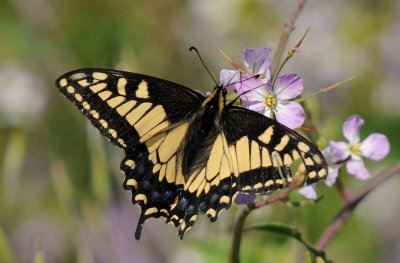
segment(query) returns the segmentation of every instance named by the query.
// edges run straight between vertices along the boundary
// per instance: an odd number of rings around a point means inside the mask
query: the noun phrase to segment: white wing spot
[[[105,80],[107,78],[107,74],[106,73],[98,72],[94,72],[92,75],[93,78],[96,79],[101,80]]]
[[[78,72],[80,73],[76,73],[70,76],[71,79],[74,80],[79,80],[87,77],[87,74],[82,72]]]
[[[64,87],[68,84],[67,80],[64,78],[60,80],[59,85],[59,86]]]

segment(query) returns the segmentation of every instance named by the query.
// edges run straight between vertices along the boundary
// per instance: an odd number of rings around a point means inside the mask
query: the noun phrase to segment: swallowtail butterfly
[[[113,143],[123,149],[126,155],[121,164],[121,169],[125,173],[124,188],[132,191],[132,201],[141,207],[141,213],[135,235],[136,239],[140,238],[143,223],[149,218],[165,217],[167,222],[172,222],[178,229],[178,235],[182,238],[187,230],[192,226],[199,214],[206,214],[211,221],[215,221],[220,211],[229,208],[237,192],[258,193],[272,191],[286,186],[292,182],[291,163],[299,162],[305,173],[305,184],[310,184],[325,178],[327,174],[327,165],[319,149],[299,134],[277,122],[258,113],[226,102],[226,86],[216,86],[210,95],[204,96],[193,90],[175,83],[149,76],[121,71],[104,69],[80,69],[65,74],[56,80],[56,85],[63,95],[74,103],[101,133]]]

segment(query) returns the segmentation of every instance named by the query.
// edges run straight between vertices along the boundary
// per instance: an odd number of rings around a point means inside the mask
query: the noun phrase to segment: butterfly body
[[[135,236],[139,240],[144,220],[153,217],[164,217],[179,229],[178,233],[181,238],[194,223],[198,214],[206,214],[212,222],[216,220],[220,211],[229,208],[237,192],[260,193],[285,187],[293,181],[290,167],[295,161],[300,161],[305,177],[305,183],[309,184],[325,178],[327,173],[326,162],[317,148],[305,138],[275,121],[255,112],[226,103],[226,90],[224,86],[217,86],[209,96],[205,97],[199,93],[175,83],[144,75],[114,70],[96,69],[82,69],[66,73],[55,81],[60,91],[80,109],[100,132],[112,142],[125,150],[125,157],[121,164],[121,170],[125,173],[124,188],[132,191],[132,202],[140,204],[141,212]]]

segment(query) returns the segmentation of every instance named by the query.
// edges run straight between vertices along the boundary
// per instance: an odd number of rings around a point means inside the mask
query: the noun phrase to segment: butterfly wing
[[[125,149],[135,147],[149,139],[157,133],[185,120],[200,108],[204,97],[198,93],[181,85],[157,78],[139,74],[115,70],[99,69],[80,69],[65,74],[56,80],[56,85],[63,94],[76,105],[101,133],[116,145]]]
[[[326,178],[327,174],[327,165],[325,160],[318,148],[302,136],[281,124],[256,112],[243,108],[229,106],[224,109],[222,117],[222,125],[229,149],[232,162],[233,175],[234,179],[233,186],[236,190],[243,192],[254,193],[266,192],[285,187],[292,182],[292,176],[291,166],[297,164],[300,171],[304,172],[305,176],[305,184],[310,184]]]
[[[176,217],[169,213],[178,193],[178,189],[183,187],[183,178],[179,161],[177,157],[177,150],[182,143],[188,127],[188,119],[199,110],[204,99],[202,95],[178,84],[149,76],[121,71],[101,69],[82,69],[67,73],[56,80],[57,87],[65,96],[75,104],[100,132],[112,142],[125,150],[126,156],[121,165],[121,169],[125,174],[124,188],[132,191],[132,202],[141,205],[141,214],[135,236],[139,240],[142,226],[146,218],[164,216],[173,221]]]

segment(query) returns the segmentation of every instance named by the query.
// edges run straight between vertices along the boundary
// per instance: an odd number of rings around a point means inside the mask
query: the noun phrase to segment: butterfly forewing
[[[204,98],[201,94],[177,84],[149,76],[121,71],[100,69],[82,69],[67,73],[57,79],[56,84],[60,91],[82,111],[101,132],[105,136],[115,144],[123,148],[134,147],[150,138],[159,132],[167,129],[173,125],[183,121],[199,109]]]

